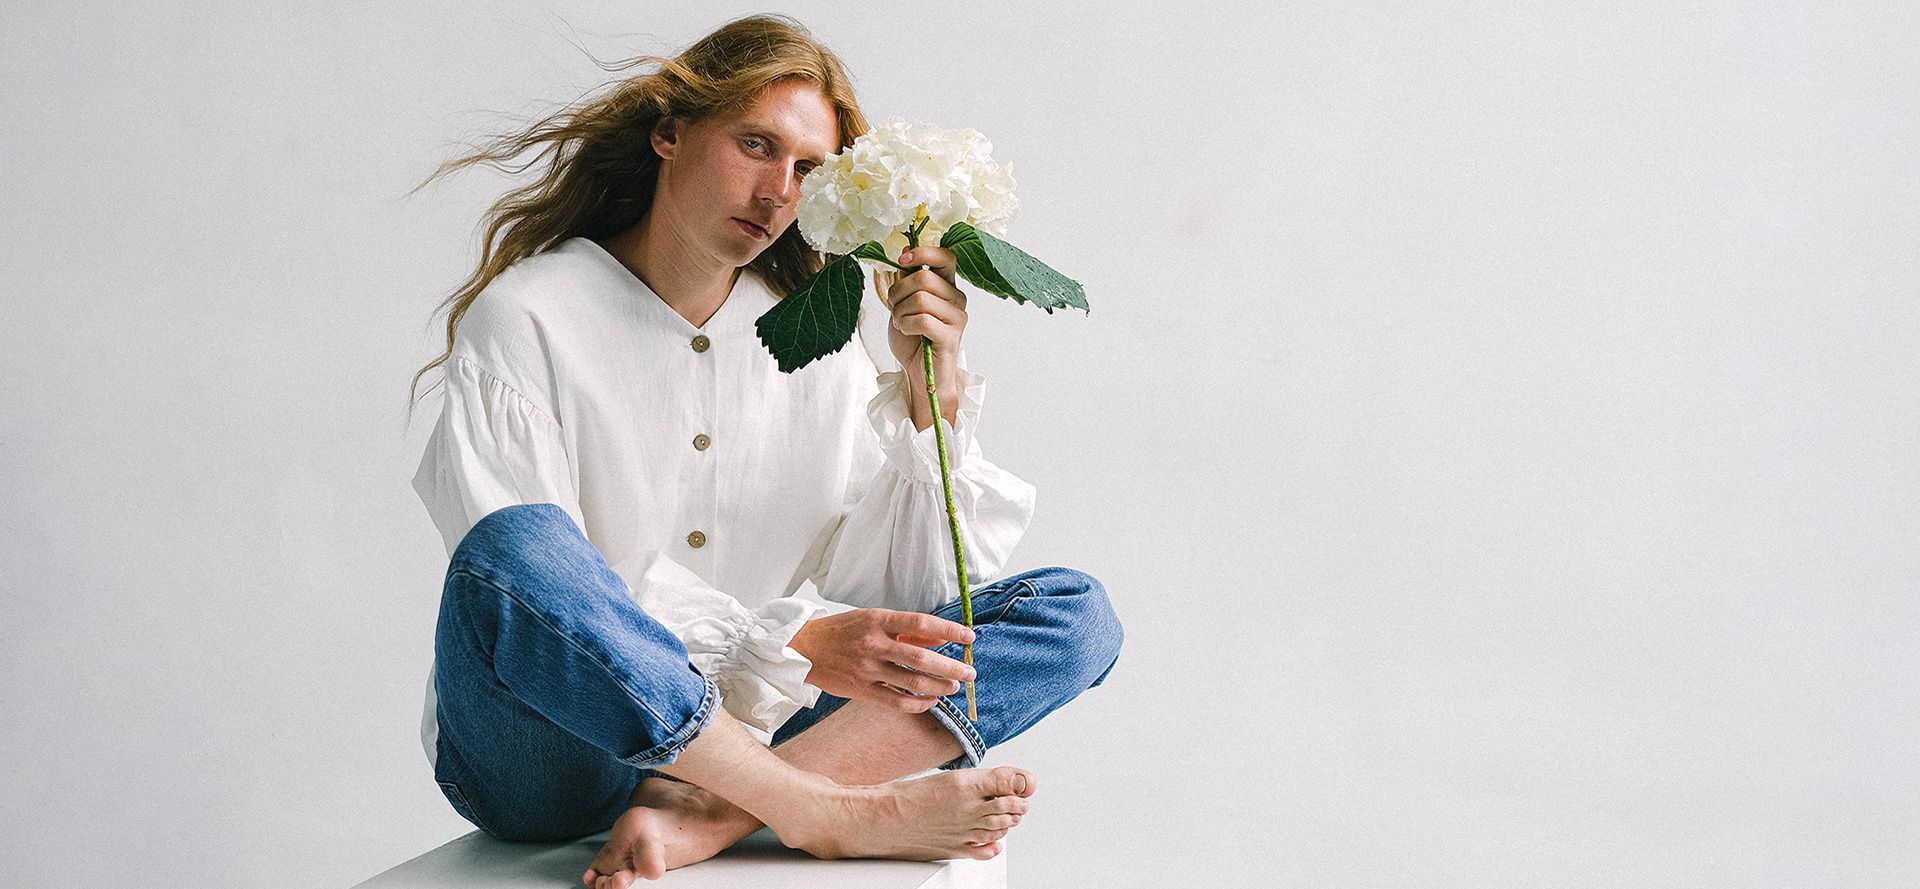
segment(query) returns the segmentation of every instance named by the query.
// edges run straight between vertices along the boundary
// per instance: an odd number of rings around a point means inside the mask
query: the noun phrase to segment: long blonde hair
[[[612,91],[553,113],[523,131],[496,137],[476,152],[445,163],[412,190],[416,191],[439,177],[480,162],[514,174],[547,158],[547,166],[538,179],[507,193],[488,210],[480,266],[435,310],[447,313],[446,349],[413,376],[409,391],[408,421],[417,402],[420,377],[451,358],[457,326],[474,299],[509,265],[577,236],[601,239],[634,226],[650,208],[661,162],[649,139],[659,119],[669,115],[690,123],[711,115],[743,112],[766,86],[785,79],[799,79],[818,87],[836,114],[841,149],[869,129],[840,59],[789,16],[754,15],[729,22],[673,57],[646,55],[601,67],[612,72],[650,63],[656,70],[617,82]],[[821,268],[824,261],[803,239],[797,226],[792,226],[747,266],[763,275],[775,293],[784,295]],[[534,160],[510,171],[505,163],[538,146]]]

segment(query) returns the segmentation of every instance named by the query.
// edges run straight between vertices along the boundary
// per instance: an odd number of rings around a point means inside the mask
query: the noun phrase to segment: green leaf
[[[1011,244],[962,222],[951,226],[942,237],[940,246],[955,253],[959,273],[970,282],[990,293],[1022,303],[1030,301],[1051,314],[1055,308],[1073,307],[1089,311],[1082,286]]]
[[[755,327],[759,338],[775,358],[781,372],[791,373],[818,359],[842,349],[854,335],[864,288],[859,261],[854,254],[847,254],[829,263],[756,320]]]
[[[899,268],[899,266],[894,257],[889,257],[878,241],[868,241],[857,248],[849,255],[860,258],[873,260]]]

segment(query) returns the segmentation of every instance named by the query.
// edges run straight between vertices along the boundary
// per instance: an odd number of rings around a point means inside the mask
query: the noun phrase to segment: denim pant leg
[[[1013,575],[971,591],[975,632],[974,654],[977,720],[967,719],[965,689],[941,698],[931,713],[954,734],[964,752],[941,769],[978,767],[986,750],[1016,736],[1087,689],[1101,684],[1116,664],[1124,633],[1102,585],[1092,576],[1070,568],[1048,567]],[[822,693],[814,706],[794,714],[773,736],[775,746],[804,731],[847,702],[844,698]],[[931,613],[961,623],[962,605],[957,596]],[[932,650],[957,660],[963,657],[963,645],[949,642]]]
[[[693,666],[681,641],[634,602],[623,582],[560,506],[545,503],[508,506],[488,514],[469,531],[451,557],[435,636],[435,681],[439,725],[435,777],[457,812],[491,835],[508,840],[559,840],[604,831],[620,814],[644,767],[673,763],[711,717],[719,698],[716,686]]]

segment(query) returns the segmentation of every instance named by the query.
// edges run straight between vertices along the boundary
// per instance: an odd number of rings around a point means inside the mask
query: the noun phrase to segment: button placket
[[[685,537],[690,565],[707,577],[713,577],[714,548],[710,545],[717,518],[717,485],[716,468],[712,460],[701,458],[690,474],[686,514],[688,528]],[[719,353],[710,351],[714,342],[707,334],[702,333],[690,338],[689,347],[700,356],[695,359],[690,385],[700,403],[695,428],[711,428],[715,412]],[[692,439],[694,450],[703,452],[711,445],[711,438],[704,432],[699,432]]]

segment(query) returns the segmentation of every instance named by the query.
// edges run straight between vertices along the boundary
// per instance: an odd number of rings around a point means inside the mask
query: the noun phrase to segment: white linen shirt
[[[934,427],[916,431],[909,414],[904,378],[886,345],[887,312],[869,286],[855,343],[787,375],[754,333],[754,321],[778,300],[758,273],[743,267],[727,299],[702,327],[690,323],[595,242],[578,236],[511,265],[486,286],[463,314],[446,364],[444,407],[412,482],[451,554],[475,522],[504,505],[548,502],[564,508],[623,581],[634,601],[683,641],[696,668],[716,682],[723,706],[764,744],[792,714],[815,703],[820,690],[805,682],[812,663],[787,643],[807,620],[861,606],[928,612],[957,596]],[[963,368],[958,423],[947,426],[955,505],[963,525],[970,584],[978,586],[997,576],[1032,519],[1035,488],[984,459],[976,436],[985,378]],[[430,669],[421,735],[430,763],[436,758],[436,698]],[[819,601],[794,595],[811,580]]]

